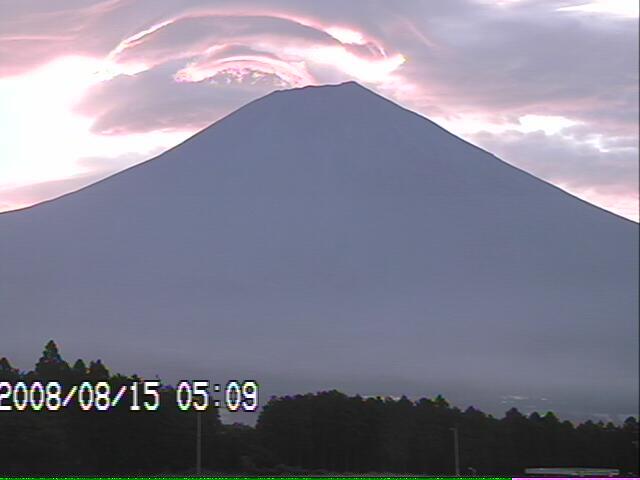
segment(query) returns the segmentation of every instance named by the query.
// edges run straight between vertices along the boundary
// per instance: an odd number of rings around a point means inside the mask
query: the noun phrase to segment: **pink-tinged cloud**
[[[46,92],[50,98],[60,98],[55,110],[56,138],[73,137],[82,149],[62,148],[59,163],[30,160],[28,169],[0,163],[0,186],[21,185],[30,172],[43,171],[33,181],[60,178],[78,174],[76,159],[108,149],[107,159],[134,152],[138,144],[126,138],[148,136],[150,148],[166,144],[173,134],[192,134],[243,104],[278,88],[355,80],[427,116],[508,160],[585,198],[632,218],[638,187],[628,180],[638,152],[638,16],[597,14],[573,8],[571,2],[545,4],[526,0],[498,4],[478,1],[371,3],[365,5],[340,2],[230,1],[167,0],[160,10],[156,3],[133,0],[24,2],[0,2],[0,99],[37,97],[36,92]],[[84,59],[66,73],[75,95],[70,95],[57,71],[53,83],[34,71],[68,56]],[[570,123],[542,138],[522,123],[532,118],[562,118]],[[31,115],[38,118],[34,101],[27,109],[13,106],[31,127],[25,135],[46,139],[45,122],[26,120]],[[550,161],[541,143],[555,141],[558,134],[567,148],[557,150]],[[3,79],[24,79],[16,97],[14,83],[8,90]],[[23,150],[23,159],[32,148],[12,142],[11,149]],[[12,194],[5,189],[0,195],[6,207]],[[516,141],[506,131],[516,131],[523,136]],[[492,138],[482,136],[481,131],[493,132]],[[91,142],[101,146],[91,152]]]
[[[136,132],[145,130],[144,121],[130,121],[131,116],[146,120],[154,109],[164,111],[160,103],[173,96],[166,93],[173,89],[166,79],[172,78],[176,97],[181,84],[248,85],[245,97],[247,101],[274,88],[296,87],[324,82],[329,70],[341,80],[355,79],[383,86],[396,80],[392,75],[406,61],[398,52],[390,54],[373,37],[344,26],[326,26],[305,17],[260,11],[250,14],[234,12],[228,8],[188,11],[139,30],[120,41],[107,55],[104,67],[100,73],[104,81],[92,87],[77,107],[79,113],[95,118],[93,131],[102,134],[126,134],[129,128]],[[202,114],[201,121],[196,120],[188,97],[197,91],[182,88],[183,106],[172,102],[170,117],[157,116],[146,124],[147,130],[192,127],[200,129],[220,117],[214,104],[219,103],[221,95],[212,88],[208,89],[210,109],[202,108],[202,97],[196,110]],[[132,115],[131,106],[137,104],[136,112]],[[132,91],[136,92],[137,98],[129,98]],[[155,72],[162,72],[159,79]],[[158,95],[149,95],[150,90]]]
[[[224,51],[219,49],[214,56],[190,63],[175,74],[173,78],[178,82],[201,82],[215,77],[224,73],[228,78],[240,81],[245,77],[270,75],[278,78],[284,86],[296,87],[316,83],[314,79],[307,70],[304,61],[292,62],[281,60],[268,53],[261,53],[238,55],[219,55]]]
[[[322,65],[329,65],[351,76],[364,81],[380,82],[404,62],[404,57],[399,54],[388,56],[380,44],[354,29],[336,26],[324,26],[308,19],[279,13],[265,13],[254,15],[198,11],[161,21],[122,40],[108,55],[109,67],[116,72],[134,74],[179,58],[190,59],[189,63],[173,76],[180,82],[190,81],[199,82],[226,71],[233,77],[238,78],[255,73],[273,75],[281,80],[283,84],[292,87],[318,82],[308,71],[305,62],[315,62]],[[254,55],[222,55],[230,46],[239,46],[253,50]]]

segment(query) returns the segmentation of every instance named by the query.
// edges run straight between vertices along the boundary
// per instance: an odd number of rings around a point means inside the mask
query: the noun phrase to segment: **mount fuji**
[[[160,377],[167,381],[208,378],[219,384],[233,378],[258,380],[265,395],[334,388],[364,395],[444,396],[457,405],[474,405],[499,414],[510,408],[552,410],[569,418],[638,413],[638,225],[589,204],[506,163],[440,128],[435,124],[352,82],[274,92],[245,106],[163,154],[78,191],[26,209],[0,214],[0,353],[25,370],[47,339],[56,339],[67,359],[100,357],[112,370]]]

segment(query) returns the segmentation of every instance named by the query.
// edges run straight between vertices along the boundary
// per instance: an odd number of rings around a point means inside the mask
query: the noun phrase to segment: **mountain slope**
[[[590,205],[507,164],[354,83],[277,92],[249,104],[163,155],[77,192],[36,207],[0,215],[0,352],[12,359],[28,361],[47,339],[55,337],[72,356],[89,356],[98,351],[117,371],[135,369],[167,378],[256,378],[272,392],[337,387],[366,394],[432,394],[443,391],[453,399],[500,411],[502,395],[532,396],[534,405],[569,413],[632,412],[637,409],[638,375],[638,226]]]

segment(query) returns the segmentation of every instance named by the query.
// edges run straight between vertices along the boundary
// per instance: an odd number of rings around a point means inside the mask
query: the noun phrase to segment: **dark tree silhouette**
[[[341,472],[385,472],[436,475],[449,475],[454,471],[452,426],[458,428],[461,472],[482,475],[517,476],[527,467],[562,466],[617,468],[627,475],[638,474],[638,419],[629,416],[622,425],[589,421],[576,425],[559,419],[551,412],[526,416],[513,407],[500,420],[469,406],[464,412],[453,406],[442,396],[420,399],[349,396],[335,390],[272,398],[263,406],[255,428],[242,425],[222,425],[217,408],[201,413],[180,411],[175,405],[176,391],[172,386],[160,386],[160,409],[153,411],[131,411],[132,395],[129,387],[117,406],[104,411],[81,409],[76,400],[56,411],[9,410],[0,412],[0,463],[3,473],[10,475],[114,475],[175,474],[192,472],[195,464],[195,436],[198,414],[202,424],[202,463],[207,472],[232,472],[274,475]],[[0,382],[58,381],[62,384],[62,396],[84,381],[107,383],[112,393],[135,384],[142,390],[142,380],[136,375],[112,374],[100,360],[85,362],[79,358],[70,369],[51,340],[32,372],[22,373],[5,358],[0,358]]]
[[[50,340],[45,346],[43,353],[35,367],[35,373],[38,378],[45,381],[49,381],[53,380],[58,381],[63,381],[68,378],[70,370],[69,365],[62,358],[54,341]]]
[[[103,364],[99,358],[97,361],[91,361],[88,368],[88,379],[93,382],[105,381],[109,379],[110,375],[108,370]]]
[[[6,381],[13,384],[18,380],[19,376],[19,370],[12,367],[9,361],[5,356],[0,359],[0,381]]]

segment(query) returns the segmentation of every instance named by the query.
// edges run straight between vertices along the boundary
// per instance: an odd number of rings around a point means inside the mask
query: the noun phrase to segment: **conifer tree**
[[[85,362],[81,359],[77,359],[73,365],[71,369],[71,383],[77,384],[85,380],[88,374],[88,370]]]
[[[58,381],[65,382],[68,378],[70,370],[68,364],[62,358],[56,344],[52,339],[44,347],[43,353],[35,367],[35,375],[45,381]]]
[[[108,370],[101,361],[99,358],[97,361],[91,361],[88,370],[88,376],[90,380],[94,382],[101,381],[105,381],[109,379],[110,375]]]
[[[10,383],[15,383],[19,377],[19,370],[12,367],[9,361],[5,356],[0,359],[0,381],[6,381]]]

